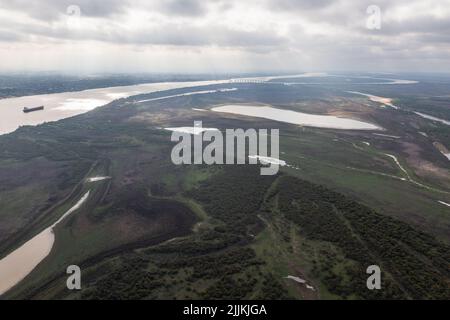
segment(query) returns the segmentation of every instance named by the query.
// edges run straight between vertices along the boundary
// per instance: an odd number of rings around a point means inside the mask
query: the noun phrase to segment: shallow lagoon
[[[265,106],[235,105],[225,105],[223,106],[213,108],[212,111],[217,112],[234,114],[262,118],[287,123],[311,127],[350,130],[382,130],[382,128],[373,124],[357,120],[327,115],[316,115]]]

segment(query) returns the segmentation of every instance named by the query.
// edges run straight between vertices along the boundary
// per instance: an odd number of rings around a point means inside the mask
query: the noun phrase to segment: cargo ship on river
[[[37,111],[41,111],[44,110],[44,106],[37,106],[39,107],[35,107],[27,108],[29,107],[24,107],[23,110],[24,113],[28,113]]]

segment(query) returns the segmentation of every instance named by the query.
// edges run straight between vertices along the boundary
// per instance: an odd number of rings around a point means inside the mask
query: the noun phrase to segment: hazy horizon
[[[377,75],[389,77],[390,75],[411,76],[417,75],[418,76],[450,76],[450,71],[401,71],[397,72],[393,71],[385,71],[355,70],[350,71],[348,70],[295,70],[290,71],[286,70],[260,71],[224,72],[190,71],[191,72],[159,71],[161,72],[143,71],[89,71],[51,70],[19,70],[4,71],[0,70],[0,74],[5,75],[16,75],[69,76],[89,77],[118,76],[177,76],[186,77],[193,76],[197,77],[204,76],[229,77],[238,76],[242,77],[253,76],[259,76],[284,75],[288,76],[314,73],[321,74],[325,74],[328,76],[340,76],[347,75],[351,76],[364,75]]]

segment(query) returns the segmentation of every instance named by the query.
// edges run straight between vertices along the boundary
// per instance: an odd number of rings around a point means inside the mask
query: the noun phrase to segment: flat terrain
[[[0,257],[4,256],[55,221],[89,189],[92,195],[84,206],[57,227],[55,245],[50,255],[22,282],[6,294],[4,298],[57,299],[298,299],[427,299],[450,298],[450,231],[450,209],[438,201],[450,203],[450,162],[436,146],[436,142],[450,150],[450,126],[418,116],[415,112],[422,112],[444,119],[450,119],[450,87],[444,83],[431,85],[428,80],[409,85],[362,84],[356,80],[336,83],[328,79],[322,85],[269,83],[260,84],[242,83],[172,90],[118,100],[83,115],[34,127],[23,127],[11,134],[0,137]],[[195,120],[202,120],[205,128],[280,128],[280,158],[290,164],[273,177],[259,176],[259,166],[174,166],[170,158],[173,143],[164,127],[191,126]],[[345,117],[379,125],[384,131],[339,130],[305,127],[265,119],[213,112],[212,108],[226,104],[269,105],[279,108],[307,113]],[[65,268],[73,263],[83,268],[83,291],[71,292],[65,288]],[[373,264],[382,266],[384,290],[367,291],[365,268]],[[399,109],[390,108],[347,91],[359,91],[390,98]],[[180,94],[212,89],[234,88],[238,90],[186,96]],[[85,180],[97,176],[112,177],[95,183]],[[164,96],[175,96],[168,99],[154,100]],[[304,281],[295,281],[287,276],[296,277]]]

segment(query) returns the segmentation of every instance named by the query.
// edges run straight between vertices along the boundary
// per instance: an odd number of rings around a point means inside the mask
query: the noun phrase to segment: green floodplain
[[[0,136],[0,257],[4,257],[57,220],[89,190],[91,195],[82,207],[55,228],[56,241],[50,254],[22,281],[3,297],[10,299],[433,299],[450,299],[450,208],[439,202],[450,203],[450,163],[436,147],[436,142],[450,150],[450,126],[420,117],[415,111],[450,120],[449,97],[442,98],[445,88],[425,83],[408,86],[326,83],[322,85],[236,84],[174,90],[118,100],[83,115],[34,127],[23,127],[11,134]],[[274,176],[261,176],[258,165],[193,165],[175,166],[170,159],[173,143],[164,127],[191,126],[200,119],[204,126],[224,130],[228,128],[280,128],[280,158],[290,164]],[[385,128],[384,132],[340,130],[304,127],[267,120],[208,111],[212,107],[228,103],[263,104],[300,112],[347,117],[373,123]],[[77,264],[83,269],[83,290],[70,292],[66,287],[66,266]],[[366,267],[377,264],[382,268],[383,289],[371,291],[366,288]],[[239,90],[201,95],[183,96],[140,103],[136,101],[212,88],[235,88]],[[364,97],[347,93],[350,89],[392,98],[399,110],[385,107]],[[112,178],[90,183],[87,178],[104,175]],[[305,283],[295,282],[287,276],[302,278]]]

